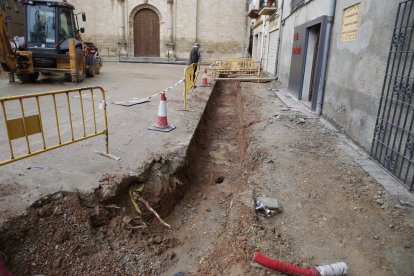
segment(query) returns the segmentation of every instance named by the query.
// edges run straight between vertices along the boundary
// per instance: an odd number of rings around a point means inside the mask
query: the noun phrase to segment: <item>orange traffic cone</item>
[[[205,68],[202,81],[201,87],[208,87],[210,86],[208,82],[207,75],[207,68]]]
[[[166,101],[166,97],[164,92],[163,91],[160,95],[160,101],[156,122],[153,126],[149,127],[150,130],[160,131],[164,132],[168,132],[176,128],[175,126],[171,125],[168,124],[167,116]]]

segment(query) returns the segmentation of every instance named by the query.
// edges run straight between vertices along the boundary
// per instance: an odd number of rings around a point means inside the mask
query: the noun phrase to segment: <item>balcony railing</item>
[[[265,7],[275,7],[276,5],[276,0],[266,0],[268,1],[264,0],[266,1],[261,1],[260,9],[264,8]]]
[[[249,12],[248,16],[253,19],[257,18],[261,15],[269,15],[274,14],[277,10],[277,1],[275,0],[262,0],[256,1],[256,2],[252,0],[249,4]]]
[[[266,0],[268,1],[263,1],[263,5],[260,10],[259,15],[273,15],[277,10],[277,4],[276,0]]]

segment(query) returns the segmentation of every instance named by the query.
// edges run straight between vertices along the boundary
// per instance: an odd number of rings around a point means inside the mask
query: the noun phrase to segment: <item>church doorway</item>
[[[160,57],[160,24],[158,15],[154,11],[150,9],[145,8],[140,10],[135,14],[134,19],[134,56],[139,57]]]

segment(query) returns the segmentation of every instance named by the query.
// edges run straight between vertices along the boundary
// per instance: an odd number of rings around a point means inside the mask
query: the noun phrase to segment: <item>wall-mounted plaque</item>
[[[357,32],[358,28],[358,22],[360,7],[360,3],[359,3],[352,6],[345,9],[344,8],[343,14],[342,27],[340,39],[341,42],[355,41],[356,39]]]

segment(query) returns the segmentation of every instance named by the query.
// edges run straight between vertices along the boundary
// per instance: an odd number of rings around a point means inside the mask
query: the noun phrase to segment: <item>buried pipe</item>
[[[348,269],[347,265],[343,262],[336,263],[329,265],[320,266],[311,268],[305,268],[296,266],[286,262],[270,258],[264,255],[257,251],[253,256],[253,261],[267,268],[291,275],[306,276],[339,276],[346,275]]]

